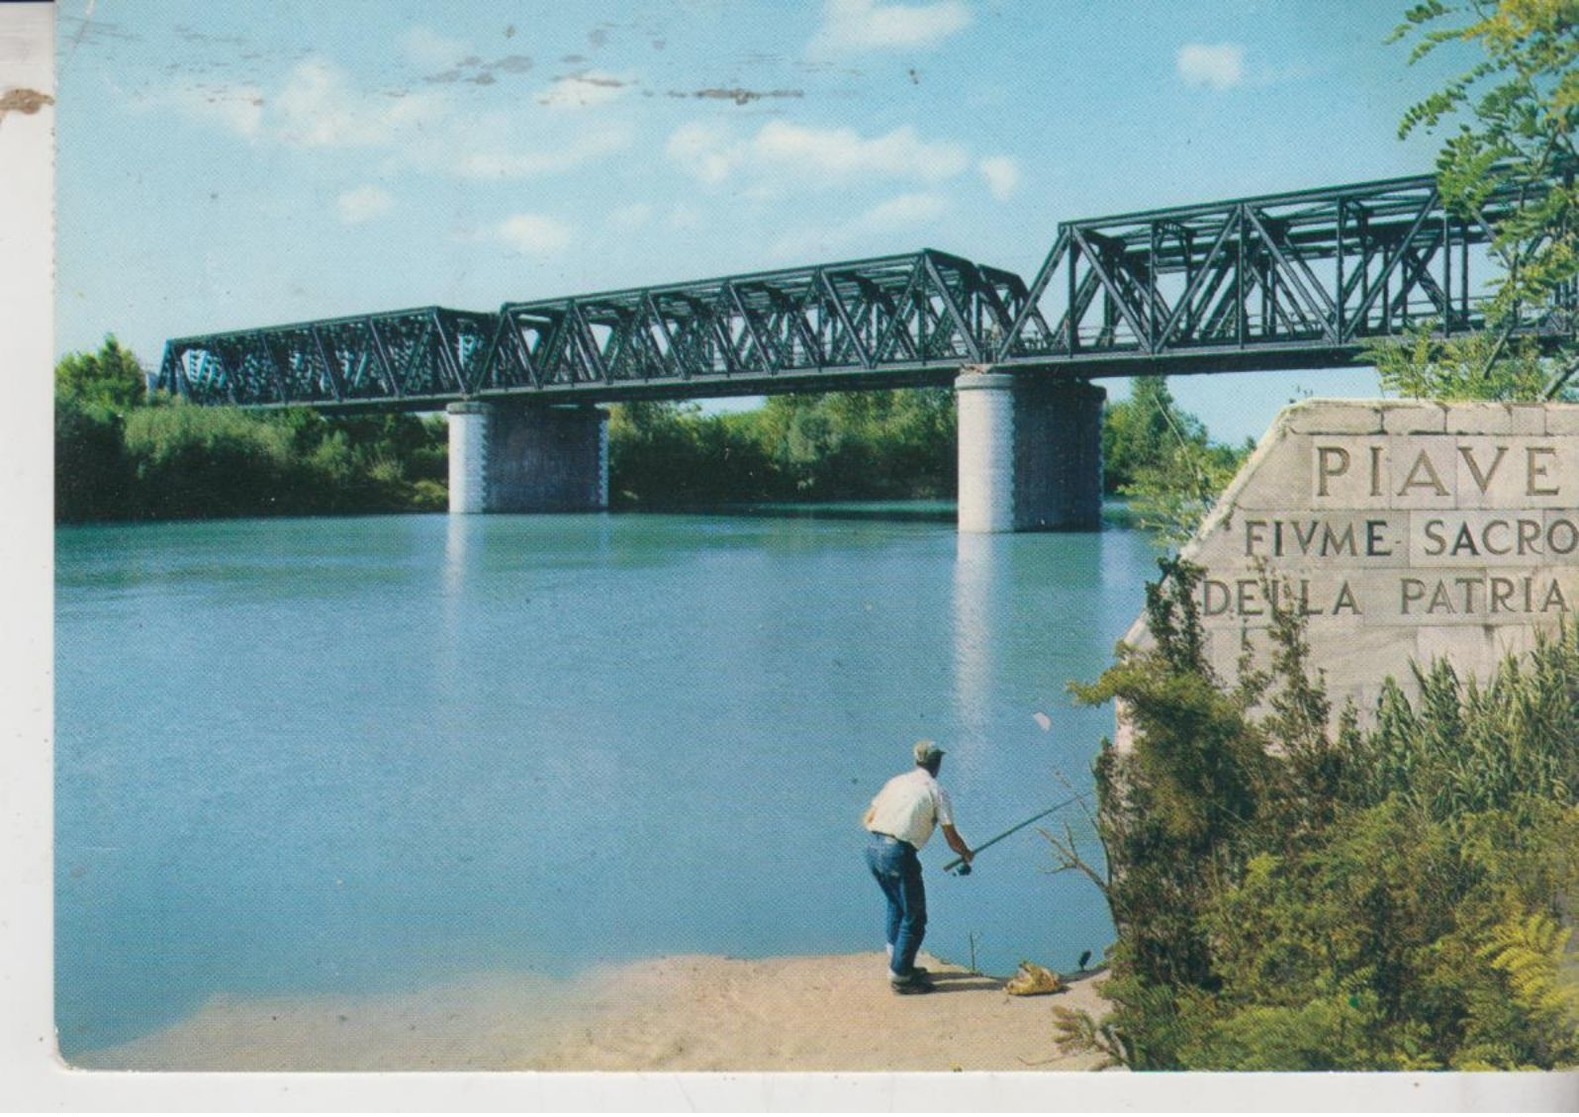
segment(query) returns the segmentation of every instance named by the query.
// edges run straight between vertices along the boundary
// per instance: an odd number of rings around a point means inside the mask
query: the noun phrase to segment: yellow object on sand
[[[1056,973],[1030,961],[1022,961],[1016,973],[1005,985],[1005,992],[1015,995],[1024,996],[1050,994],[1065,991],[1068,987]]]

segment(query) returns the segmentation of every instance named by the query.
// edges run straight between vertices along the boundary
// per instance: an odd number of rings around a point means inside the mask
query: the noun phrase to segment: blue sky
[[[1384,45],[1404,2],[957,0],[904,4],[876,0],[454,3],[358,0],[217,4],[207,0],[64,0],[58,24],[58,352],[94,348],[111,331],[153,366],[169,336],[435,303],[485,311],[520,300],[935,247],[1033,277],[1064,219],[1429,171],[1436,140],[1395,138],[1403,109],[1441,82],[1450,58],[1408,68],[1406,45]],[[1174,394],[1224,441],[1259,435],[1282,404],[1302,394],[1375,394],[1374,376],[1360,371],[1174,379]]]

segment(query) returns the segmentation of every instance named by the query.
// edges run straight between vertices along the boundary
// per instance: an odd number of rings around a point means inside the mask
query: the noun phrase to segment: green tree
[[[1571,342],[1546,358],[1512,345],[1519,327],[1547,317],[1559,332],[1573,333],[1575,282],[1579,277],[1579,190],[1575,184],[1575,133],[1579,120],[1579,0],[1472,0],[1468,4],[1429,0],[1410,9],[1391,39],[1415,39],[1411,64],[1449,45],[1476,47],[1479,60],[1404,114],[1399,136],[1458,125],[1444,142],[1437,160],[1437,179],[1445,204],[1462,219],[1476,221],[1495,203],[1501,209],[1491,249],[1505,269],[1486,310],[1490,341],[1447,341],[1428,346],[1414,339],[1372,347],[1381,366],[1389,388],[1439,398],[1537,398],[1554,395],[1579,368],[1579,350]]]
[[[957,422],[952,390],[944,388],[816,394],[794,394],[769,397],[755,424],[760,445],[776,470],[784,495],[824,500],[942,498],[954,495],[957,469]]]
[[[104,403],[87,403],[76,397],[61,395],[54,402],[54,474],[56,519],[65,523],[120,518],[128,515],[133,498],[133,474],[123,448],[124,419]]]
[[[122,445],[125,415],[145,402],[145,375],[136,357],[111,334],[96,353],[71,353],[60,359],[55,370],[55,494],[57,519],[67,522],[111,518],[128,507],[132,500],[133,475]]]
[[[1481,331],[1444,337],[1429,326],[1415,329],[1402,338],[1367,344],[1365,357],[1375,366],[1382,389],[1402,397],[1448,400],[1531,401],[1545,398],[1552,383],[1551,361],[1532,338],[1503,338],[1496,333]]]
[[[1131,381],[1131,398],[1109,404],[1104,412],[1103,441],[1104,482],[1110,492],[1119,492],[1136,481],[1140,472],[1164,465],[1171,448],[1181,443],[1206,443],[1206,430],[1197,418],[1180,410],[1163,376],[1140,376]]]
[[[1096,768],[1105,875],[1091,873],[1069,841],[1052,842],[1063,868],[1084,867],[1104,888],[1118,933],[1105,992],[1115,1008],[1101,1021],[1064,1013],[1058,1037],[1139,1069],[1360,1070],[1557,1068],[1579,1064],[1574,964],[1566,949],[1579,865],[1579,625],[1569,624],[1504,665],[1485,685],[1466,684],[1442,661],[1420,668],[1416,700],[1390,684],[1373,727],[1362,732],[1351,715],[1329,728],[1330,708],[1305,656],[1302,620],[1266,586],[1274,617],[1268,670],[1241,672],[1241,684],[1229,689],[1204,664],[1192,567],[1174,562],[1147,595],[1153,647],[1121,649],[1119,660],[1082,699],[1122,701],[1133,738],[1123,750],[1105,741]]]
[[[1248,455],[1249,445],[1238,450],[1212,443],[1201,420],[1179,408],[1163,377],[1148,376],[1135,379],[1130,399],[1110,405],[1105,411],[1103,432],[1104,488],[1127,497],[1140,525],[1170,543],[1181,543],[1192,535]]]
[[[134,354],[120,344],[114,335],[109,334],[97,353],[71,353],[60,359],[55,370],[56,399],[67,399],[87,404],[99,404],[121,413],[144,403],[147,395],[145,373]]]
[[[1162,580],[1147,587],[1146,617],[1155,641],[1150,649],[1128,648],[1096,684],[1071,688],[1083,703],[1121,702],[1136,745],[1122,750],[1105,741],[1095,767],[1099,804],[1097,821],[1108,871],[1104,891],[1119,938],[1110,960],[1114,973],[1107,992],[1117,1006],[1113,1028],[1125,1037],[1126,1055],[1133,1067],[1157,1069],[1178,1065],[1187,1034],[1186,1009],[1192,998],[1208,997],[1218,986],[1211,943],[1202,917],[1218,879],[1239,875],[1243,834],[1257,824],[1268,781],[1263,743],[1246,715],[1251,693],[1225,691],[1206,660],[1195,597],[1202,571],[1186,563],[1164,559]],[[1065,867],[1080,867],[1083,860],[1070,845],[1055,842]]]
[[[110,334],[98,353],[69,353],[56,366],[55,432],[57,517],[60,521],[423,510],[441,510],[447,505],[447,429],[442,417],[419,418],[402,414],[327,418],[305,407],[263,412],[193,406],[163,394],[147,395],[141,363]]]
[[[952,393],[946,389],[775,395],[756,411],[704,416],[696,405],[641,401],[615,405],[610,418],[611,496],[619,503],[652,507],[771,500],[916,499],[952,496],[955,487],[956,423]]]

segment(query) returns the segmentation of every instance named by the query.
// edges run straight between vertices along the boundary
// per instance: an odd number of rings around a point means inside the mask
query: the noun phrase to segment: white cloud
[[[1228,90],[1244,81],[1244,47],[1235,43],[1188,43],[1178,49],[1176,56],[1176,69],[1186,86],[1205,86],[1218,91]]]
[[[256,142],[327,151],[381,152],[387,154],[383,170],[411,168],[448,177],[474,180],[535,178],[571,170],[628,147],[634,141],[631,127],[623,121],[598,121],[597,125],[529,105],[512,104],[508,110],[478,113],[474,105],[452,89],[385,90],[360,87],[345,70],[320,57],[298,63],[270,89],[249,85],[220,89],[190,85],[174,86],[146,100],[147,107],[170,107],[184,116]]]
[[[878,204],[852,222],[852,230],[869,231],[888,231],[926,223],[942,215],[947,208],[947,203],[941,196],[929,193],[906,193]]]
[[[542,256],[557,255],[570,245],[573,235],[571,228],[559,219],[539,214],[516,214],[501,222],[495,229],[495,238],[523,255]]]
[[[470,54],[469,46],[461,41],[443,37],[426,26],[416,26],[407,31],[400,41],[401,47],[408,59],[423,68],[440,69],[454,67]]]
[[[995,199],[1002,201],[1013,195],[1020,183],[1020,169],[1016,160],[1007,156],[994,156],[983,158],[978,165],[978,170],[987,183],[990,191]]]
[[[925,49],[934,47],[969,24],[971,19],[969,11],[960,0],[946,0],[920,5],[882,4],[874,0],[825,0],[824,22],[812,43],[813,51],[852,52],[868,50]]]
[[[685,203],[677,203],[672,207],[665,220],[666,227],[673,231],[684,232],[692,232],[703,228],[705,224],[703,213],[695,207]]]
[[[694,122],[680,126],[672,133],[666,145],[666,155],[694,177],[706,183],[717,183],[727,178],[744,158],[745,146],[734,141],[727,130],[716,125]]]
[[[629,129],[619,126],[579,131],[575,137],[557,146],[534,150],[525,148],[506,139],[491,139],[489,147],[462,151],[449,156],[447,171],[460,178],[475,180],[508,180],[538,177],[570,170],[629,146],[631,139]]]
[[[353,87],[345,72],[325,61],[314,59],[299,64],[290,74],[282,91],[271,99],[268,123],[279,140],[295,146],[337,148],[383,147],[420,136],[412,135],[440,122],[448,112],[441,93],[407,93],[397,98],[368,93]]]
[[[395,199],[389,192],[375,185],[364,185],[340,194],[337,200],[337,207],[341,221],[347,224],[361,223],[378,218],[388,213],[394,208]]]
[[[538,100],[538,104],[558,109],[570,109],[592,107],[607,104],[621,97],[627,87],[633,84],[633,79],[601,71],[588,71],[557,79]]]
[[[642,202],[636,202],[614,209],[609,215],[609,220],[612,225],[627,230],[640,228],[649,224],[654,219],[655,211],[653,204]]]
[[[911,125],[903,126],[878,138],[864,139],[852,129],[821,130],[777,121],[764,125],[753,142],[757,153],[764,159],[787,167],[804,167],[845,178],[872,174],[928,180],[950,177],[964,168],[967,156],[961,147],[947,142],[927,143],[919,139]]]
[[[739,172],[762,178],[793,176],[798,183],[836,185],[858,179],[893,178],[935,182],[957,175],[968,166],[968,154],[962,146],[946,141],[929,142],[921,139],[909,124],[877,137],[865,138],[851,128],[821,129],[772,120],[744,140],[718,125],[690,123],[672,133],[666,148],[667,156],[698,180],[717,184]]]
[[[777,259],[809,261],[847,250],[848,246],[870,244],[873,251],[892,250],[892,241],[895,235],[936,221],[947,213],[949,206],[947,198],[932,192],[910,192],[895,196],[877,204],[851,219],[836,223],[820,223],[816,226],[792,231],[778,238],[769,248],[769,253]]]
[[[253,139],[259,134],[265,107],[264,93],[259,87],[247,85],[224,89],[202,88],[191,86],[174,86],[153,99],[154,103],[161,102],[170,105],[189,118],[215,124],[228,131],[248,139]]]

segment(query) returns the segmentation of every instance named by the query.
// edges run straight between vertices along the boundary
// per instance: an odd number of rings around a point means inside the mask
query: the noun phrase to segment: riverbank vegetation
[[[270,411],[188,406],[166,395],[145,393],[144,373],[135,357],[111,336],[97,353],[68,354],[56,368],[56,517],[63,522],[109,520],[444,510],[447,504],[447,435],[444,417],[397,415],[329,419],[303,407]],[[755,410],[706,414],[695,404],[629,401],[609,408],[610,503],[623,509],[673,509],[767,502],[949,500],[956,494],[957,434],[953,392],[945,388],[773,396]],[[1165,531],[1197,521],[1244,454],[1211,444],[1203,424],[1177,406],[1161,377],[1137,379],[1131,398],[1108,406],[1103,433],[1107,492],[1130,498],[1143,525]]]
[[[705,415],[697,405],[659,402],[622,403],[612,406],[609,429],[611,503],[616,507],[659,508],[751,502],[952,499],[956,490],[957,435],[953,393],[947,387],[771,396],[759,409]]]
[[[305,408],[263,412],[187,405],[169,397],[145,392],[144,375],[134,355],[110,336],[97,353],[67,355],[56,369],[55,430],[56,519],[61,522],[440,510],[446,506],[446,436],[442,420],[399,415],[329,419]]]
[[[954,499],[957,481],[957,423],[953,391],[946,388],[773,396],[759,410],[707,415],[694,405],[631,403],[614,406],[610,422],[611,498],[617,506],[650,508],[762,501],[799,501]],[[1135,379],[1130,398],[1107,405],[1102,432],[1105,493],[1128,498],[1142,525],[1175,539],[1192,531],[1249,452],[1212,443],[1203,423],[1177,406],[1162,376]]]
[[[1096,683],[1075,688],[1083,701],[1120,703],[1132,736],[1125,750],[1105,741],[1095,767],[1101,860],[1078,847],[1070,830],[1050,837],[1061,868],[1081,870],[1104,891],[1118,933],[1104,994],[1116,1007],[1107,1017],[1062,1013],[1059,1041],[1137,1069],[1282,1070],[1552,1069],[1579,1066],[1579,952],[1574,951],[1574,898],[1579,895],[1579,624],[1570,619],[1485,680],[1461,679],[1447,660],[1414,666],[1409,689],[1390,679],[1363,729],[1356,709],[1333,712],[1304,639],[1303,623],[1269,585],[1271,667],[1224,681],[1206,663],[1196,595],[1202,571],[1174,559],[1147,593],[1148,648],[1126,648]],[[1464,4],[1428,0],[1411,8],[1393,38],[1415,40],[1414,61],[1442,49],[1479,48],[1481,60],[1405,114],[1400,134],[1455,125],[1438,158],[1438,187],[1448,208],[1474,221],[1493,190],[1513,201],[1490,249],[1505,271],[1485,305],[1485,330],[1442,338],[1438,322],[1368,350],[1387,391],[1441,401],[1566,399],[1579,364],[1571,297],[1579,277],[1579,195],[1574,135],[1579,119],[1579,0],[1517,0]]]
[[[1255,446],[1250,441],[1236,448],[1213,442],[1201,420],[1179,408],[1162,376],[1145,376],[1134,379],[1129,399],[1109,404],[1104,413],[1103,441],[1104,489],[1108,494],[1126,497],[1137,524],[1167,542],[1177,544],[1189,539]]]
[[[1062,867],[1083,870],[1104,892],[1118,932],[1103,993],[1116,1007],[1105,1019],[1064,1012],[1059,1027],[1064,1048],[1102,1051],[1112,1062],[1138,1069],[1346,1071],[1552,1068],[1579,1065],[1579,958],[1567,950],[1579,880],[1579,625],[1568,625],[1523,657],[1510,658],[1485,686],[1461,679],[1445,661],[1419,670],[1417,699],[1389,683],[1371,729],[1360,730],[1353,709],[1332,714],[1292,609],[1274,609],[1272,670],[1227,684],[1206,663],[1195,597],[1200,571],[1176,560],[1148,590],[1147,618],[1156,646],[1129,650],[1095,684],[1075,688],[1085,702],[1122,702],[1135,734],[1129,750],[1105,742],[1096,766],[1102,862],[1078,848],[1070,832],[1051,838]]]

